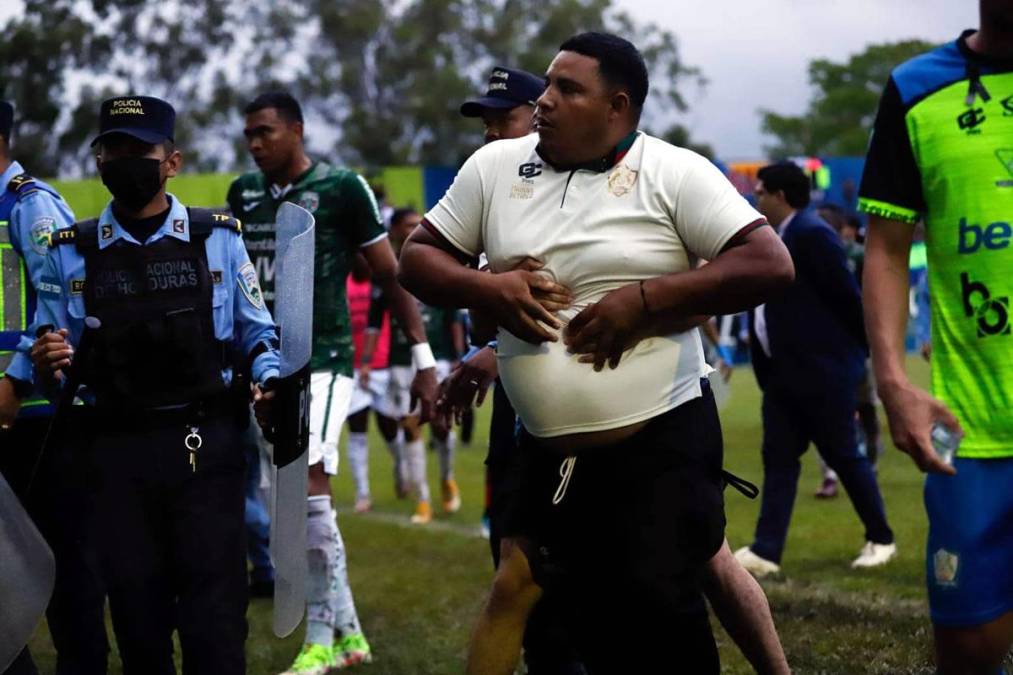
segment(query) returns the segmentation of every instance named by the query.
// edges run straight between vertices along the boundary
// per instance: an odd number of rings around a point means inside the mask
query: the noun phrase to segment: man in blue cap
[[[27,331],[36,306],[36,288],[40,287],[52,231],[73,224],[73,212],[55,189],[25,172],[20,163],[11,159],[11,143],[14,120],[13,105],[0,100],[0,251],[4,258],[0,270],[0,286],[4,299],[4,310],[0,315],[0,448],[0,471],[22,497],[33,519],[54,552],[57,566],[54,588],[46,616],[57,653],[57,672],[105,673],[108,649],[104,620],[104,592],[89,548],[80,536],[85,501],[74,472],[72,443],[64,442],[50,449],[44,458],[38,457],[52,416],[52,407],[34,388],[31,361],[26,353],[16,351],[20,345],[25,352],[31,344]],[[30,496],[27,486],[37,462],[39,467]]]
[[[544,79],[525,71],[497,66],[493,70],[489,79],[487,92],[484,96],[467,101],[461,105],[460,112],[464,117],[482,118],[485,130],[484,139],[486,143],[501,139],[517,138],[531,133],[535,102],[545,88]]]
[[[89,461],[95,505],[96,538],[125,674],[174,675],[172,631],[178,630],[186,673],[244,674],[247,602],[242,427],[248,420],[249,388],[237,375],[249,367],[255,400],[266,403],[260,387],[278,374],[277,334],[234,218],[185,206],[166,191],[166,181],[179,173],[183,157],[174,145],[175,110],[166,102],[150,97],[125,95],[102,103],[96,162],[100,176],[114,198],[98,218],[55,232],[40,292],[36,324],[56,328],[35,341],[31,353],[39,378],[54,383],[73,360],[85,386],[78,394],[92,403]],[[88,315],[99,318],[102,325],[90,335],[92,349],[75,357]]]

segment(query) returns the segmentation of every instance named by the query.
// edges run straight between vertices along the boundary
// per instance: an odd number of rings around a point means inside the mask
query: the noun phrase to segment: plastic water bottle
[[[944,423],[938,421],[933,424],[931,431],[931,440],[936,453],[945,464],[952,465],[953,459],[962,439],[962,437],[960,433],[950,428]]]

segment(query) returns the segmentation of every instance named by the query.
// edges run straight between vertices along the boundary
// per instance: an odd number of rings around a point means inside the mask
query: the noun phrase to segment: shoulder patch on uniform
[[[46,255],[51,244],[52,235],[56,228],[54,218],[46,216],[39,216],[32,224],[29,231],[29,238],[32,249],[39,255]]]
[[[258,309],[263,308],[264,304],[263,295],[259,285],[259,282],[256,270],[253,264],[249,262],[241,267],[238,274],[238,282],[243,293],[249,302]]]
[[[71,295],[81,295],[84,290],[84,278],[80,279],[71,279],[70,290]]]
[[[50,247],[54,247],[60,245],[74,243],[77,239],[77,230],[72,227],[58,229],[50,235]]]
[[[12,178],[8,183],[7,188],[9,191],[17,193],[24,189],[34,185],[35,181],[33,177],[25,173],[23,173]]]
[[[62,294],[62,288],[58,279],[52,277],[42,276],[36,286],[36,290],[39,296],[51,298],[59,298]]]
[[[239,219],[226,214],[214,213],[211,215],[213,226],[231,230],[237,233],[242,233],[242,225]]]

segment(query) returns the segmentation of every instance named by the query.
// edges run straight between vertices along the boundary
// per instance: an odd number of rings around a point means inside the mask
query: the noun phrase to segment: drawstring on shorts
[[[577,457],[575,456],[565,457],[561,464],[559,471],[561,478],[560,483],[553,497],[552,501],[553,505],[558,505],[564,499],[573,472]]]

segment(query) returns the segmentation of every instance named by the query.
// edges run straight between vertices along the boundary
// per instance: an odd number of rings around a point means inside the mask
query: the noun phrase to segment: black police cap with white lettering
[[[484,109],[509,109],[522,105],[534,105],[536,100],[545,90],[545,82],[543,78],[522,70],[495,66],[489,79],[488,88],[485,96],[464,102],[460,108],[460,113],[467,117],[480,117]]]
[[[14,110],[12,104],[6,101],[0,100],[0,134],[9,141],[11,132],[13,127],[13,120]]]
[[[174,140],[175,111],[169,103],[154,97],[130,95],[107,99],[101,104],[99,134],[92,142],[92,147],[106,136],[113,134],[126,134],[151,145]]]

